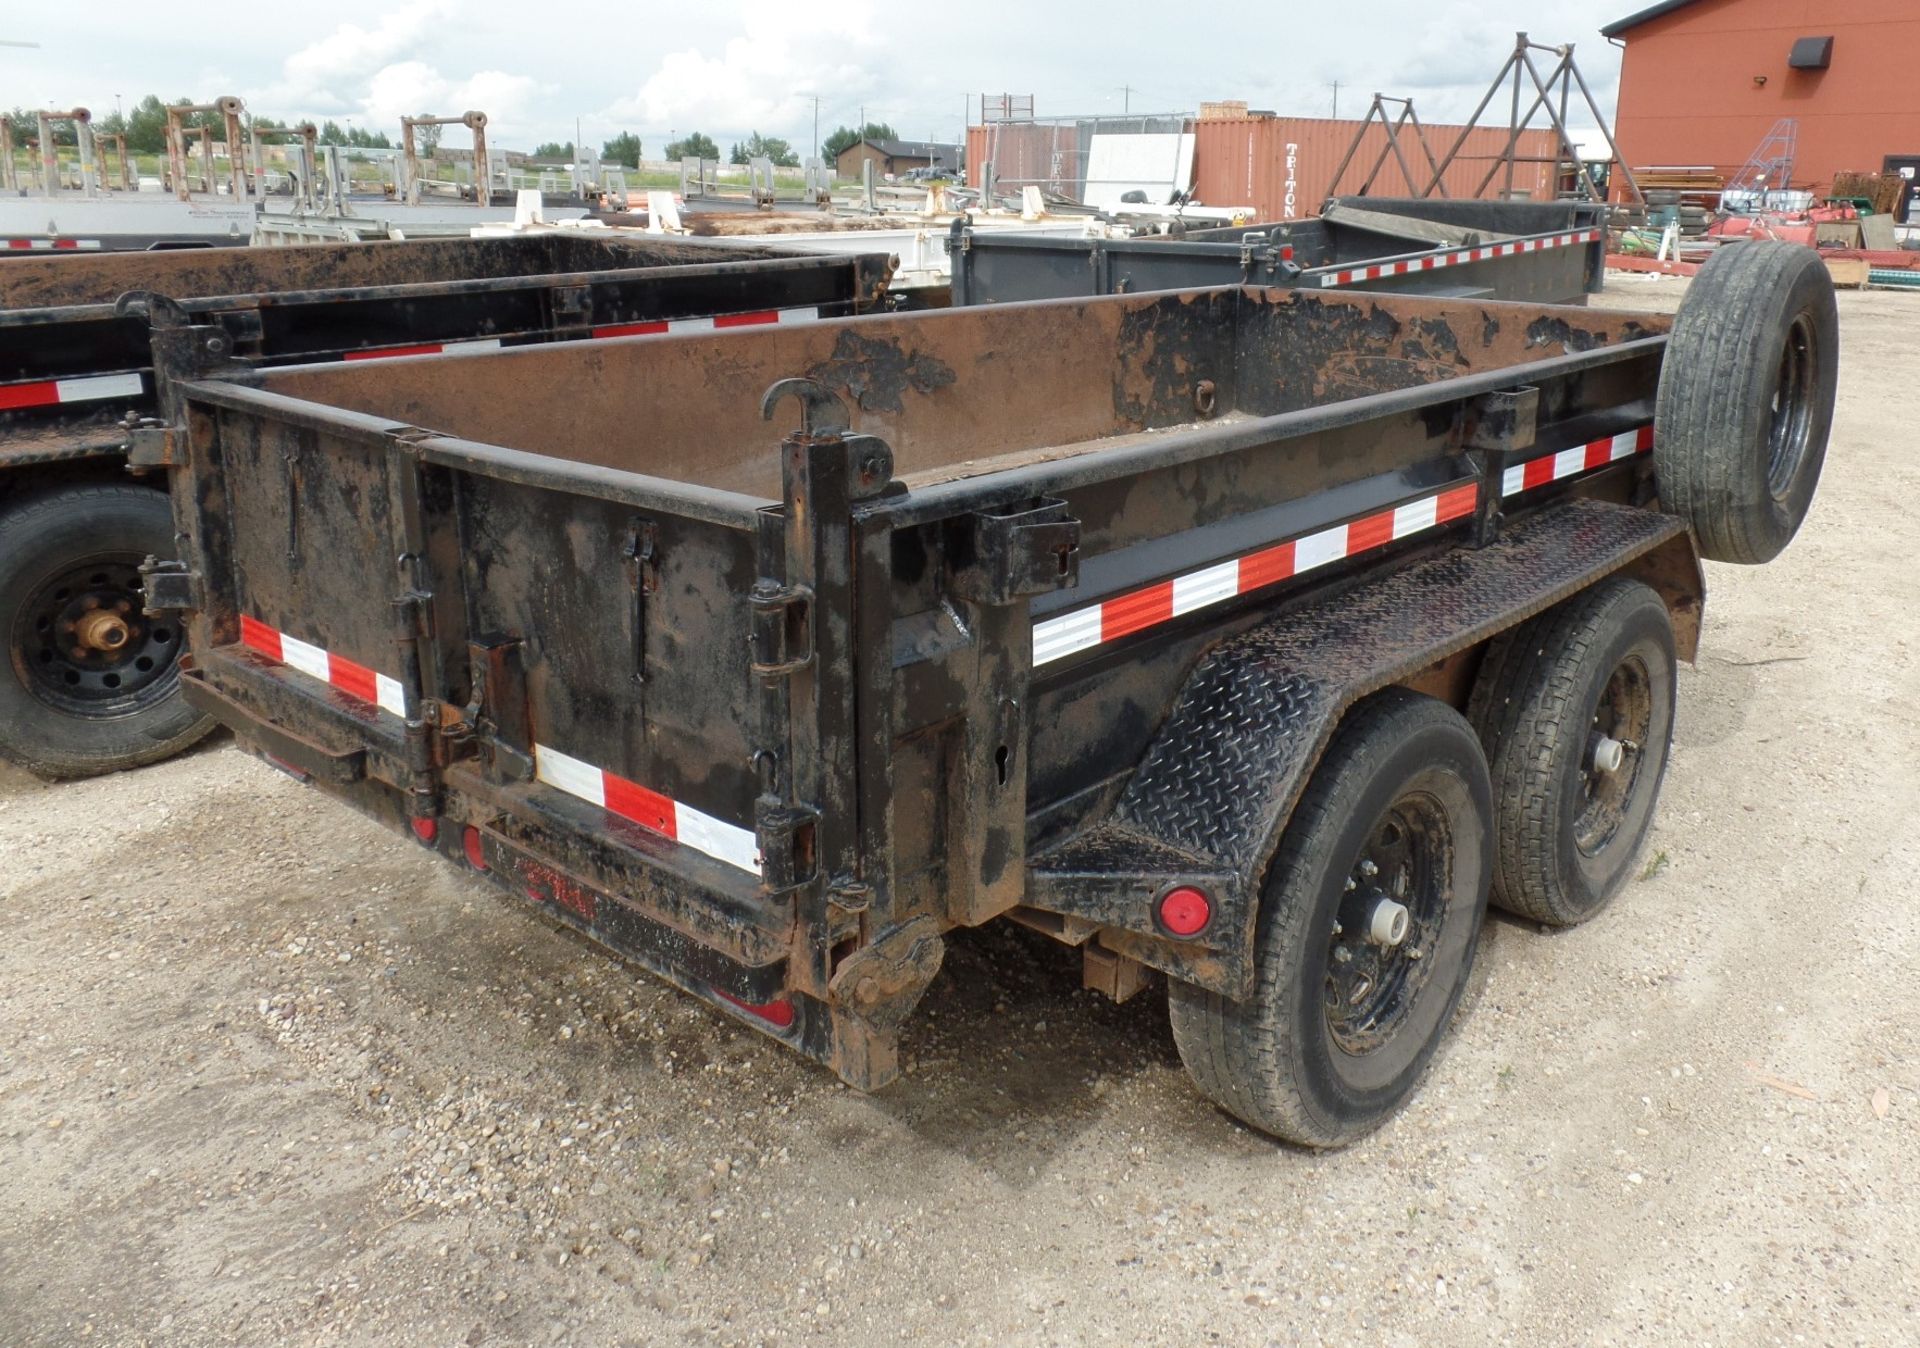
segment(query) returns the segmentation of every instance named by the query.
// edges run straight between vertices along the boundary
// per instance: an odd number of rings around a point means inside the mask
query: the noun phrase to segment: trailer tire
[[[1490,644],[1470,698],[1468,716],[1481,736],[1490,766],[1495,815],[1492,903],[1510,913],[1555,927],[1576,925],[1598,914],[1626,883],[1653,819],[1670,749],[1676,697],[1674,640],[1667,605],[1653,589],[1635,580],[1615,576],[1500,636]]]
[[[1344,1146],[1383,1124],[1410,1096],[1432,1057],[1466,986],[1484,913],[1492,864],[1490,791],[1481,743],[1462,715],[1434,699],[1394,687],[1365,700],[1346,716],[1295,807],[1264,881],[1255,934],[1255,988],[1248,1001],[1236,1001],[1176,979],[1170,986],[1170,1014],[1176,1045],[1191,1076],[1207,1096],[1246,1124],[1289,1142],[1317,1148]],[[1407,927],[1390,946],[1369,937],[1368,928],[1387,899],[1406,899]]]
[[[180,693],[177,661],[183,633],[171,619],[150,620],[141,608],[138,567],[145,557],[173,552],[173,521],[165,493],[129,484],[89,483],[31,496],[0,508],[0,639],[6,642],[6,661],[0,667],[0,755],[44,777],[80,777],[147,764],[179,752],[209,733],[215,723],[188,705]],[[78,623],[95,612],[119,614],[83,638]]]
[[[1756,240],[1718,249],[1693,279],[1672,329],[1657,392],[1653,459],[1663,508],[1689,522],[1706,559],[1751,564],[1769,561],[1786,547],[1806,517],[1821,474],[1837,388],[1838,320],[1832,280],[1817,252],[1794,244]]]

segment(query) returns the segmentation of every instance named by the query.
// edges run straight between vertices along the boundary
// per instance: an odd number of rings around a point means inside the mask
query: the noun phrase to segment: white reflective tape
[[[118,374],[55,380],[56,399],[62,403],[122,397],[139,397],[145,389],[140,374]]]
[[[1343,524],[1299,539],[1294,544],[1294,573],[1298,574],[1342,559],[1347,555],[1347,526]]]
[[[1586,446],[1582,444],[1556,453],[1553,458],[1553,476],[1556,480],[1584,471],[1586,462]]]
[[[290,636],[282,632],[280,636],[282,651],[282,663],[325,682],[330,682],[330,664],[327,652],[323,649]]]
[[[487,339],[476,339],[444,344],[441,348],[441,352],[492,349],[499,349],[502,343],[500,338],[489,338]]]
[[[673,332],[706,332],[715,330],[715,325],[712,317],[697,317],[699,318],[678,319],[669,321],[669,330]]]
[[[378,704],[382,709],[403,718],[407,715],[405,693],[403,687],[398,680],[376,672],[374,677]]]
[[[1397,507],[1393,513],[1393,539],[1400,539],[1434,526],[1437,522],[1438,496],[1432,496]]]
[[[605,808],[605,789],[603,773],[598,768],[544,745],[535,745],[536,773],[539,780],[595,805]]]
[[[784,324],[789,323],[805,323],[818,321],[820,316],[818,309],[809,307],[784,309],[777,312],[777,322]]]
[[[1088,609],[1033,624],[1033,663],[1037,666],[1100,644],[1102,623],[1100,606],[1096,605]]]
[[[1612,438],[1609,454],[1612,461],[1632,456],[1638,451],[1639,430],[1620,433]]]
[[[1524,464],[1512,466],[1504,470],[1502,478],[1502,497],[1512,496],[1520,493],[1524,488]]]
[[[1320,279],[1320,284],[1324,287],[1332,287],[1337,284],[1339,277],[1337,273],[1324,275]]]
[[[751,831],[718,820],[682,803],[674,802],[676,840],[757,877],[761,872],[756,837]]]
[[[1177,577],[1173,580],[1171,611],[1177,616],[1232,598],[1238,594],[1239,562],[1235,559],[1185,576]]]

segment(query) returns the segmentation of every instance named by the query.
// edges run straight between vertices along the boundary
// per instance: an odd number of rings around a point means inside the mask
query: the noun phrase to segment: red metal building
[[[1920,0],[1664,0],[1601,29],[1604,35],[1625,45],[1615,131],[1620,151],[1629,166],[1711,166],[1730,174],[1744,165],[1782,117],[1797,121],[1792,186],[1820,190],[1840,171],[1920,171]]]

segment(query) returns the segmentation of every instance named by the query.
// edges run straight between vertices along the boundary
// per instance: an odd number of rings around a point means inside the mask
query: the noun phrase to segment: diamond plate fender
[[[1110,816],[1034,860],[1029,870],[1026,902],[1033,907],[1104,923],[1109,948],[1234,998],[1252,991],[1252,947],[1260,881],[1295,801],[1344,711],[1359,698],[1411,676],[1540,612],[1677,539],[1686,548],[1684,524],[1650,510],[1574,499],[1509,523],[1498,541],[1417,561],[1225,640],[1200,659]],[[1214,918],[1197,938],[1176,942],[1154,926],[1151,902],[1175,883],[1201,883],[1214,898]]]

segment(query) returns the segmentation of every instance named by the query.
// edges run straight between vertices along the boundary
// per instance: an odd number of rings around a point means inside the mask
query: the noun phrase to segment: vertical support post
[[[55,144],[51,116],[44,111],[36,114],[41,164],[42,191],[50,197],[56,194],[59,188],[57,158],[57,149]]]
[[[4,115],[0,115],[0,187],[10,192],[18,190],[17,172],[14,160],[15,149],[10,121]]]

